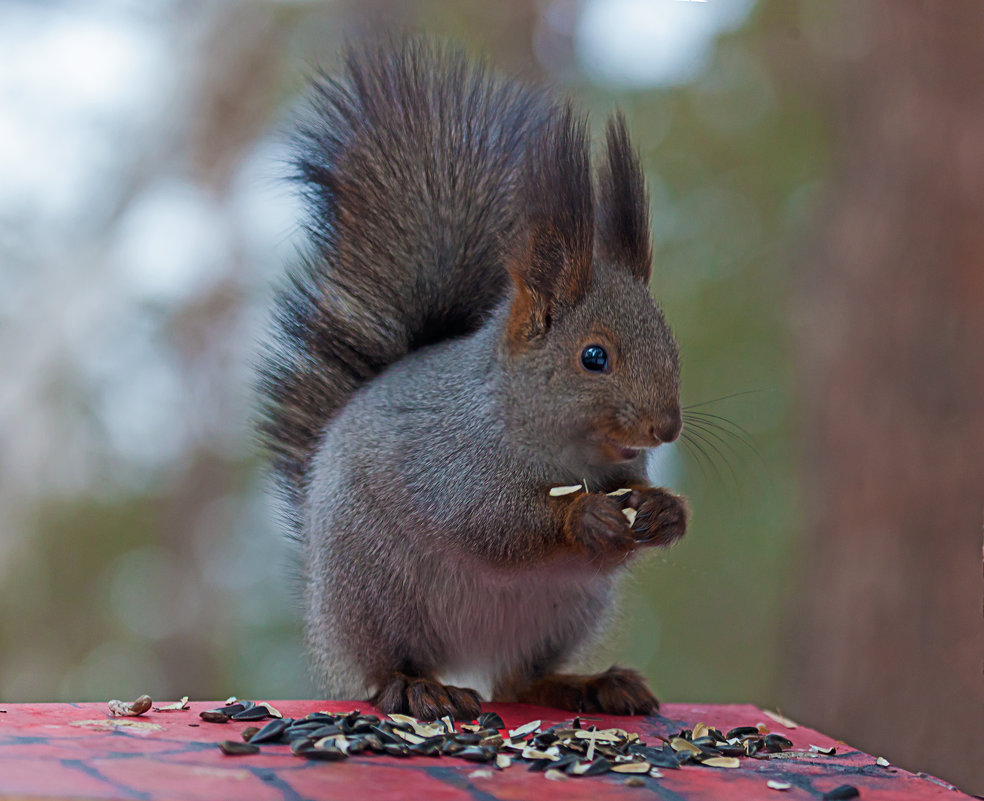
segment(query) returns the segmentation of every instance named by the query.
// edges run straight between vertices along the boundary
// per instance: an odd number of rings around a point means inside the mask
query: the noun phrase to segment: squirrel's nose
[[[658,415],[655,422],[650,427],[650,435],[655,439],[662,442],[667,443],[674,441],[679,435],[682,429],[682,416],[679,407],[675,407],[671,409],[663,412]]]

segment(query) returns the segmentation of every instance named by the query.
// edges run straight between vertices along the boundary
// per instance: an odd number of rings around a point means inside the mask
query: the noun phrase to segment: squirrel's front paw
[[[618,501],[606,495],[597,493],[586,493],[579,496],[571,502],[566,515],[566,523],[567,533],[572,545],[585,551],[593,557],[608,559],[619,559],[635,548],[636,543],[631,529]]]
[[[631,528],[636,544],[664,546],[672,543],[685,534],[689,512],[685,502],[682,498],[662,488],[634,489],[628,501],[628,507],[636,509],[636,516]]]

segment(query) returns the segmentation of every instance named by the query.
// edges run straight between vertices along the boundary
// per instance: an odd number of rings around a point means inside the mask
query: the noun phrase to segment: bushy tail
[[[527,144],[551,110],[543,96],[517,84],[497,81],[458,53],[417,41],[349,53],[342,77],[316,83],[311,112],[296,134],[296,168],[308,212],[309,252],[276,299],[273,340],[264,354],[260,380],[265,409],[261,432],[273,455],[275,472],[294,512],[303,499],[305,472],[326,423],[356,389],[415,348],[472,331],[500,297],[508,280],[502,253],[518,223],[512,198]]]

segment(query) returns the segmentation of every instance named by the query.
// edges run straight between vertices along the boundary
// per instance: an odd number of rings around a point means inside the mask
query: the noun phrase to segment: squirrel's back
[[[267,350],[260,373],[265,405],[262,432],[274,457],[274,468],[292,515],[302,503],[306,471],[325,425],[356,389],[413,350],[473,331],[502,296],[509,281],[504,256],[518,223],[513,196],[527,148],[552,108],[542,94],[518,84],[497,80],[459,53],[418,41],[349,52],[341,78],[324,78],[315,85],[310,113],[297,131],[294,167],[307,208],[308,251],[275,303],[274,342]]]

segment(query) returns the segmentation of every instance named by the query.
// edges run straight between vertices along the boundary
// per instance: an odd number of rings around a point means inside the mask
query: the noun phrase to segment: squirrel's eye
[[[589,345],[582,350],[581,358],[581,362],[584,368],[593,372],[602,372],[608,369],[609,363],[609,358],[605,349],[599,345]]]

